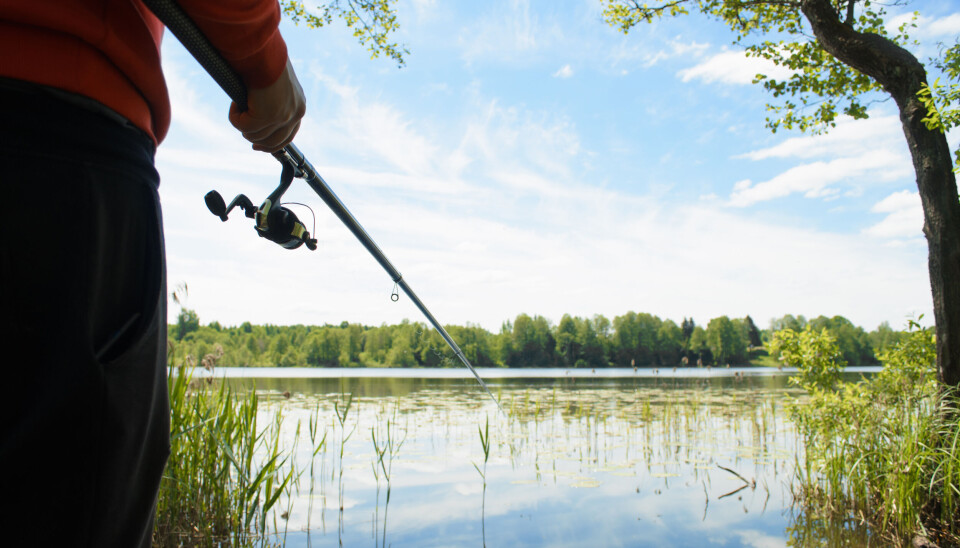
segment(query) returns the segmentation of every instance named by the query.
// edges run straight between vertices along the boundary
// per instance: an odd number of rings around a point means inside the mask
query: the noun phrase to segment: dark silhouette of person
[[[158,487],[169,451],[169,413],[166,380],[166,289],[164,247],[154,152],[166,134],[172,115],[159,57],[163,26],[138,0],[59,0],[55,3],[0,0],[0,184],[4,205],[0,221],[0,343],[4,355],[3,392],[0,396],[0,489],[5,501],[0,521],[3,546],[133,547],[150,545]],[[241,77],[249,90],[248,111],[231,106],[229,120],[259,151],[277,151],[293,139],[305,110],[305,101],[278,28],[280,10],[276,0],[178,0],[181,5]]]

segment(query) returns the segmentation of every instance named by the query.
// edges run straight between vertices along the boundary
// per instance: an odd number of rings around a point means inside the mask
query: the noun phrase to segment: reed
[[[483,486],[481,512],[482,540],[482,546],[486,548],[485,537],[485,496],[487,485],[487,479],[486,474],[491,448],[491,440],[489,430],[489,416],[486,416],[485,428],[478,427],[478,431],[482,448],[484,453],[484,460],[482,469],[475,463],[472,464],[482,478]],[[529,397],[529,393],[526,395]]]
[[[268,544],[266,532],[267,516],[290,484],[294,471],[280,445],[281,414],[277,412],[269,428],[258,428],[258,398],[256,392],[236,393],[225,383],[215,383],[209,378],[196,380],[191,359],[168,370],[168,384],[171,413],[171,452],[160,485],[153,541],[155,546],[212,546],[216,545],[257,546]],[[203,364],[211,369],[218,356],[214,354],[204,357]]]
[[[805,450],[796,468],[798,501],[813,518],[829,521],[852,520],[865,524],[878,536],[893,544],[906,544],[920,538],[948,545],[960,544],[960,438],[960,416],[952,411],[957,401],[957,393],[936,384],[933,373],[934,343],[932,332],[911,322],[909,335],[896,347],[882,356],[884,370],[871,380],[836,384],[832,377],[827,387],[814,382],[807,386],[809,398],[802,402],[794,402],[788,409],[801,431]]]
[[[320,408],[319,403],[317,403],[312,414],[308,418],[308,429],[311,442],[311,456],[310,461],[308,501],[307,518],[307,529],[310,530],[313,511],[314,495],[316,484],[315,464],[318,459],[318,455],[326,450],[328,430],[324,429],[323,434],[318,439],[320,427]],[[323,495],[323,484],[321,480],[321,495]],[[321,466],[324,461],[321,455]],[[322,469],[320,473],[322,479]]]
[[[338,472],[338,537],[339,545],[343,547],[344,519],[344,512],[345,508],[344,495],[344,484],[343,479],[344,465],[343,463],[345,452],[346,443],[357,429],[359,421],[355,422],[349,432],[347,430],[348,419],[354,400],[352,393],[345,393],[341,384],[341,392],[337,401],[334,402],[335,419],[339,426],[340,437],[339,444],[338,464],[337,468]]]
[[[376,484],[376,506],[374,518],[374,533],[375,547],[379,536],[380,547],[386,547],[387,525],[387,519],[392,489],[391,479],[392,475],[392,465],[400,450],[406,438],[406,429],[402,429],[403,435],[398,440],[397,423],[399,412],[398,406],[394,406],[393,421],[387,417],[385,424],[385,428],[381,429],[382,417],[378,417],[377,424],[370,429],[375,459],[372,463],[372,468]],[[381,478],[386,479],[386,491],[381,534],[379,515],[379,509]],[[378,430],[380,439],[378,442]]]

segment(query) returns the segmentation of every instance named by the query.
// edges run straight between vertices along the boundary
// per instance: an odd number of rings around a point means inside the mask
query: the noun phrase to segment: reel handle
[[[231,202],[229,206],[225,205],[223,198],[216,190],[212,190],[204,196],[204,200],[211,213],[218,217],[224,222],[228,219],[228,215],[234,208],[238,206],[243,210],[246,217],[250,218],[254,218],[257,209],[249,199],[245,195],[241,194],[237,195]]]

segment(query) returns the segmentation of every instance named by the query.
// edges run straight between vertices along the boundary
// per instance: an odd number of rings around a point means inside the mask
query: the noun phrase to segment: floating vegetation
[[[734,386],[695,379],[682,381],[655,379],[503,380],[492,386],[508,416],[499,413],[468,381],[418,380],[413,389],[379,388],[380,378],[331,382],[324,379],[258,379],[258,424],[270,425],[271,445],[294,473],[280,491],[268,512],[257,514],[271,542],[290,545],[331,544],[416,544],[425,538],[443,544],[550,545],[557,522],[564,526],[563,540],[576,544],[603,537],[627,544],[658,545],[689,542],[676,538],[694,522],[736,545],[744,528],[781,531],[781,543],[799,522],[791,508],[794,496],[787,485],[793,478],[799,436],[783,411],[785,399],[801,393],[765,380],[752,387],[749,379]],[[234,391],[248,393],[253,384],[239,378],[227,381]],[[277,472],[273,487],[287,477]]]

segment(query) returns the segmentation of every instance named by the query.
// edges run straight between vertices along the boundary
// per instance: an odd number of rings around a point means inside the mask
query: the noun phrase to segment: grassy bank
[[[804,438],[805,451],[797,463],[798,497],[808,517],[835,523],[849,523],[850,519],[869,524],[875,536],[895,545],[924,545],[931,541],[943,546],[960,545],[960,420],[955,412],[946,411],[956,401],[955,394],[938,385],[934,376],[935,348],[932,331],[913,324],[907,337],[880,357],[885,368],[876,377],[851,384],[839,381],[844,364],[833,339],[827,332],[778,332],[773,343],[788,365],[799,367],[800,373],[793,380],[808,391],[809,399],[792,403],[790,411]]]
[[[282,418],[278,412],[267,427],[258,426],[257,396],[254,391],[241,394],[233,392],[224,384],[193,378],[194,363],[188,359],[183,363],[170,367],[168,377],[171,412],[171,453],[161,482],[154,533],[153,546],[255,546],[267,544],[266,531],[268,513],[291,483],[294,472],[280,448],[279,428]],[[218,357],[216,352],[204,358],[203,365],[211,367]]]

